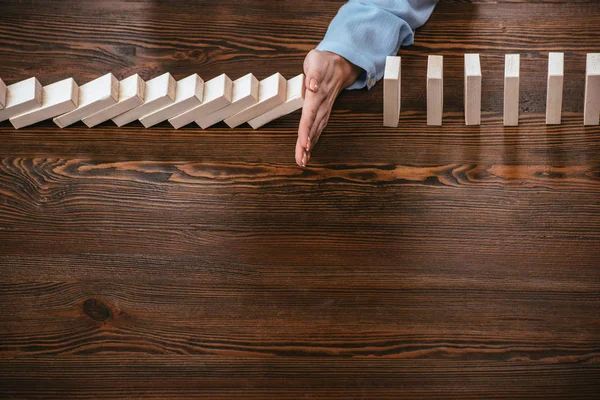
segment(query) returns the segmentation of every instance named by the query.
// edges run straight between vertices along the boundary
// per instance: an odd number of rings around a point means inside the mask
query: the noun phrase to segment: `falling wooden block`
[[[563,89],[564,73],[564,53],[549,53],[548,64],[547,96],[546,107],[546,124],[560,124],[561,122]]]
[[[401,57],[395,56],[387,56],[386,61],[384,75],[383,102],[384,107],[383,116],[383,126],[390,127],[397,127],[399,123],[399,117],[401,106]]]
[[[120,127],[138,119],[157,110],[165,107],[174,101],[176,96],[176,82],[169,72],[150,80],[146,84],[144,103],[112,119],[115,124]]]
[[[176,130],[192,122],[223,108],[231,103],[233,85],[231,80],[227,75],[223,74],[204,83],[204,91],[202,103],[190,110],[173,117],[168,120]]]
[[[117,103],[106,108],[81,120],[90,128],[109,120],[130,110],[143,104],[145,95],[145,83],[141,77],[137,74],[136,74],[124,79],[119,82],[119,97]]]
[[[53,120],[60,128],[64,128],[80,120],[85,117],[92,115],[114,104],[118,101],[118,91],[119,83],[112,73],[110,73],[91,81],[79,87],[79,99],[77,108],[53,119]]]
[[[443,56],[430,56],[428,58],[427,83],[427,125],[442,125],[443,101]]]
[[[43,87],[42,92],[42,105],[38,108],[11,118],[10,121],[16,129],[22,128],[54,117],[76,109],[78,104],[79,87],[72,78],[69,78]]]
[[[0,77],[0,110],[4,109],[5,105],[6,105],[7,87],[6,85]]]
[[[259,82],[255,76],[251,73],[246,75],[233,81],[232,92],[232,100],[230,105],[224,107],[217,111],[196,120],[196,122],[202,129],[206,129],[211,126],[229,117],[238,113],[252,105],[258,101]]]
[[[249,121],[249,124],[254,130],[276,119],[302,108],[304,102],[305,84],[305,74],[301,74],[287,81],[286,88],[286,99],[284,103]]]
[[[281,74],[276,73],[262,80],[259,84],[259,98],[257,103],[228,118],[224,121],[230,128],[234,128],[259,116],[284,103],[286,99],[286,91],[287,81]]]
[[[40,107],[42,103],[42,86],[38,80],[34,77],[13,84],[8,86],[7,85],[7,90],[5,108],[0,111],[0,122]]]
[[[171,104],[150,114],[144,116],[140,118],[140,122],[147,128],[167,120],[172,117],[179,115],[200,105],[203,99],[203,95],[204,81],[197,74],[193,74],[177,82],[176,94],[175,101]]]
[[[479,54],[464,54],[464,98],[465,120],[465,125],[480,125],[481,113],[481,102],[482,78]]]
[[[586,61],[586,81],[585,92],[584,115],[584,125],[600,125],[600,53],[588,53]]]
[[[519,88],[520,66],[520,56],[517,54],[505,55],[505,67],[504,90],[504,126],[517,126],[519,118]]]

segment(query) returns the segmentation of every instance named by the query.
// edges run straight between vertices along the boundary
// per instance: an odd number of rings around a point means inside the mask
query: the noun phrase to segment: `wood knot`
[[[83,312],[93,320],[97,322],[104,323],[108,322],[111,319],[112,315],[109,309],[105,304],[98,300],[94,299],[87,299],[83,304]]]

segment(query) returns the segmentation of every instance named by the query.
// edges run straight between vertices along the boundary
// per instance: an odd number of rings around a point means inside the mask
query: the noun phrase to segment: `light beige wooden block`
[[[77,108],[69,112],[57,117],[53,120],[60,128],[64,128],[80,120],[85,117],[92,115],[114,104],[118,101],[118,92],[119,82],[111,72],[79,87],[79,100]]]
[[[519,102],[520,58],[520,54],[509,54],[505,56],[505,67],[504,90],[504,116],[503,121],[505,126],[517,126],[519,118]]]
[[[72,78],[69,78],[43,87],[42,94],[42,105],[38,108],[11,118],[10,121],[16,129],[22,128],[54,117],[76,109],[78,104],[79,87]]]
[[[399,117],[401,106],[401,57],[395,56],[387,56],[386,61],[384,75],[383,102],[384,109],[383,112],[383,126],[390,127],[397,127],[399,123]]]
[[[196,120],[196,122],[202,129],[206,129],[211,126],[229,117],[238,113],[254,104],[258,101],[259,82],[255,76],[251,73],[246,75],[233,81],[232,94],[232,99],[231,104],[213,113]]]
[[[443,56],[430,56],[428,58],[427,83],[427,125],[434,125],[438,126],[442,125],[443,103]]]
[[[6,85],[0,77],[0,110],[4,109],[5,105],[6,105],[7,87]]]
[[[136,74],[124,79],[119,82],[119,95],[118,102],[94,114],[82,119],[83,122],[90,128],[109,120],[130,110],[142,104],[143,104],[145,95],[145,83],[141,77],[137,74]]]
[[[13,84],[8,86],[7,87],[7,91],[5,108],[0,111],[0,122],[40,107],[42,103],[42,86],[38,80],[34,77]]]
[[[284,103],[286,99],[286,91],[287,81],[281,74],[276,73],[262,80],[259,84],[259,98],[257,103],[228,118],[224,121],[230,128],[234,128],[259,116]]]
[[[194,121],[223,108],[231,103],[233,83],[227,75],[223,74],[204,83],[204,91],[202,104],[167,120],[176,130]]]
[[[481,102],[482,78],[479,54],[464,54],[464,98],[465,120],[465,125],[480,125],[481,113]]]
[[[588,53],[586,61],[586,81],[585,92],[584,115],[584,125],[600,125],[600,53]]]
[[[112,119],[115,124],[120,127],[162,108],[170,104],[175,100],[176,94],[176,82],[169,72],[146,82],[144,103],[139,106],[128,111]]]
[[[563,90],[564,74],[564,53],[549,53],[548,64],[547,94],[546,109],[546,124],[561,124]]]
[[[177,82],[176,96],[174,102],[163,108],[140,118],[140,122],[147,128],[148,128],[175,116],[179,115],[196,107],[202,103],[203,97],[204,81],[197,74],[193,74]]]
[[[302,108],[304,103],[305,85],[305,74],[301,74],[288,80],[286,86],[286,99],[284,103],[249,121],[249,125],[254,129],[257,129],[266,124],[276,119],[291,113]]]

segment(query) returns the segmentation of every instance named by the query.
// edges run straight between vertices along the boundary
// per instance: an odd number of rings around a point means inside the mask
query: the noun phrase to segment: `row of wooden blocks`
[[[147,128],[167,120],[177,129],[195,121],[201,127],[205,129],[221,121],[233,128],[247,122],[252,128],[256,129],[273,120],[300,109],[303,105],[305,80],[303,73],[287,81],[279,72],[260,81],[252,74],[248,74],[234,81],[224,74],[205,82],[196,73],[176,82],[169,72],[146,82],[137,74],[120,81],[110,72],[79,87],[71,77],[43,87],[35,77],[6,86],[0,78],[0,122],[8,119],[16,129],[22,128],[51,118],[61,129],[81,120],[90,128],[111,119],[119,127],[139,119],[143,125]]]
[[[464,101],[465,125],[480,125],[481,111],[481,98],[482,78],[479,54],[464,54]],[[561,124],[564,71],[564,53],[549,53],[548,68],[546,112],[546,124]],[[383,125],[389,127],[397,127],[399,122],[401,91],[400,77],[401,57],[392,56],[387,58],[384,75],[384,114]],[[443,56],[429,56],[427,74],[427,125],[442,125],[443,101]],[[584,125],[600,125],[600,53],[587,53],[584,110]],[[505,126],[518,126],[519,114],[519,92],[520,58],[518,54],[505,55],[504,96],[504,116],[503,121]]]

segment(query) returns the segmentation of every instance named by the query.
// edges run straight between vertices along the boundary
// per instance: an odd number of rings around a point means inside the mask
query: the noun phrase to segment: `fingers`
[[[305,84],[306,87],[310,92],[317,93],[321,82],[323,77],[323,63],[319,61],[319,52],[316,50],[312,50],[306,57],[304,62]]]

